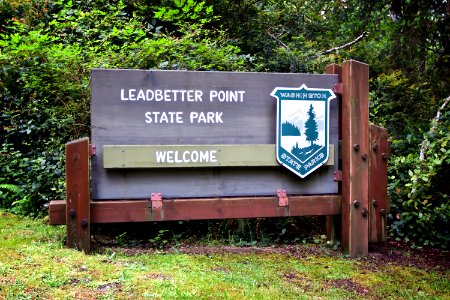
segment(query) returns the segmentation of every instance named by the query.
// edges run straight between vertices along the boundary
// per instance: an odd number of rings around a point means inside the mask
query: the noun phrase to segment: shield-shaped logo
[[[324,164],[328,161],[329,153],[329,102],[336,97],[331,89],[309,88],[304,84],[299,88],[276,87],[270,95],[277,98],[277,132],[276,153],[278,162],[302,178],[305,177]]]

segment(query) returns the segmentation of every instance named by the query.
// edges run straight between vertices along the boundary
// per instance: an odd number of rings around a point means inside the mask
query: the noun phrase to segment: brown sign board
[[[338,193],[338,186],[334,179],[337,163],[327,163],[304,180],[275,163],[272,147],[276,141],[276,100],[270,93],[277,87],[296,88],[305,85],[311,88],[332,89],[338,82],[338,75],[285,74],[277,73],[212,72],[94,69],[91,73],[91,110],[92,142],[96,147],[96,154],[92,159],[92,199],[148,199],[151,193],[161,193],[166,198],[180,198],[258,196],[274,195],[278,189],[285,189],[290,195],[331,194]],[[337,162],[339,121],[338,98],[330,101],[329,134],[330,156]],[[148,158],[147,164],[145,155],[156,155]]]

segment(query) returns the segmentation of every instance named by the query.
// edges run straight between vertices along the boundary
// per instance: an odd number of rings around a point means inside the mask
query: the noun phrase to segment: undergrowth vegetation
[[[389,192],[392,202],[390,220],[392,237],[416,243],[449,248],[450,208],[449,191],[450,105],[443,105],[450,92],[450,19],[447,1],[298,1],[249,1],[197,1],[191,0],[127,1],[16,0],[0,2],[0,206],[19,214],[34,215],[46,214],[45,206],[51,199],[64,199],[64,143],[90,134],[89,100],[90,90],[89,81],[91,68],[119,68],[193,70],[299,72],[322,73],[327,64],[353,59],[369,63],[371,72],[370,117],[373,123],[387,127],[391,135],[392,151],[389,167]],[[256,225],[249,223],[247,229]]]
[[[227,245],[240,247],[257,246],[275,246],[283,244],[319,244],[331,249],[336,250],[340,248],[339,241],[331,242],[326,240],[326,236],[322,234],[324,223],[323,218],[315,217],[291,217],[289,218],[267,218],[245,219],[211,220],[183,221],[143,223],[111,224],[98,224],[92,228],[92,234],[94,241],[100,245],[127,247],[142,247],[166,250],[177,245],[194,243],[198,245],[207,246]]]

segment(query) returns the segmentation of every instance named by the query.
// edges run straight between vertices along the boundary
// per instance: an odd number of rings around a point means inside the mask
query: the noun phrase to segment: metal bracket
[[[150,199],[151,203],[151,207],[153,211],[157,211],[161,210],[163,205],[162,200],[162,193],[151,193],[151,197]]]
[[[334,174],[334,178],[333,178],[335,182],[341,182],[342,180],[342,171],[340,170],[338,170],[333,173]]]
[[[279,206],[287,206],[289,205],[289,201],[286,192],[286,190],[282,189],[278,189],[277,192],[277,194],[279,202]]]
[[[333,87],[333,91],[336,95],[337,94],[341,95],[343,91],[343,85],[342,83],[338,83],[334,85]]]
[[[96,156],[96,146],[92,144],[89,144],[89,155],[92,157]]]

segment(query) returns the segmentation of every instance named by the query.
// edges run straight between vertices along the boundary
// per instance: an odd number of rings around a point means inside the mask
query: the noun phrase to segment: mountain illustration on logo
[[[275,88],[271,94],[277,99],[277,160],[284,166],[303,178],[324,164],[328,159],[329,153],[328,148],[329,126],[328,122],[329,108],[329,101],[336,97],[331,89],[311,89],[303,85],[299,88]]]
[[[299,127],[287,121],[283,121],[282,135],[281,140],[284,140],[286,136],[295,136],[299,137],[296,142],[291,148],[286,150],[297,157],[300,161],[304,162],[312,155],[325,146],[323,143],[319,144],[316,142],[319,138],[318,124],[316,120],[316,116],[313,105],[311,103],[308,112],[308,120],[302,120],[304,129],[303,136],[305,138],[301,138],[302,134],[301,133]],[[310,143],[303,147],[298,145],[305,145],[305,142]],[[323,135],[324,131],[319,132]],[[296,112],[300,115],[302,113]]]

